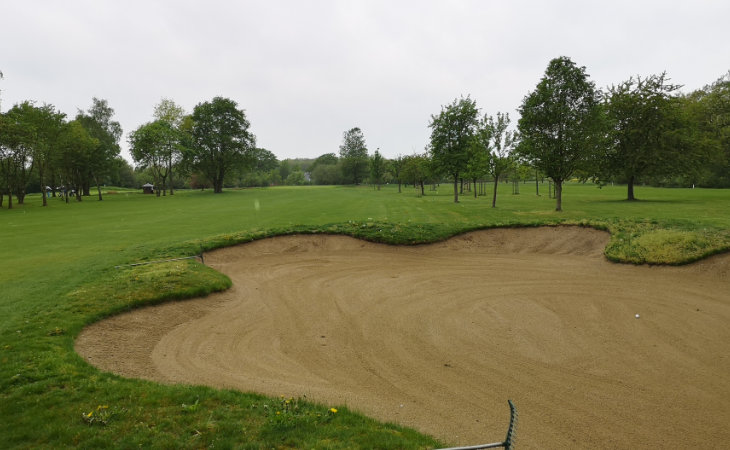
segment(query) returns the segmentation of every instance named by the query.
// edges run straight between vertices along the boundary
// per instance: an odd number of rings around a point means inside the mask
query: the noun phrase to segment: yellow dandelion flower
[[[89,412],[86,416],[88,418],[92,416],[93,415],[93,411]]]
[[[331,407],[329,411],[333,413],[333,414],[338,412],[338,410],[337,409],[333,407],[332,409]]]

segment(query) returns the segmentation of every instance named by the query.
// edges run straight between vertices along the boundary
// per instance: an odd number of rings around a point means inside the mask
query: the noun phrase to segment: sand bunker
[[[121,374],[169,383],[191,383],[296,397],[303,396],[327,405],[345,405],[379,419],[407,425],[454,443],[473,444],[503,439],[509,416],[506,400],[513,399],[520,413],[518,448],[722,448],[730,441],[730,254],[685,267],[639,267],[609,263],[601,256],[609,235],[590,229],[561,227],[557,228],[491,230],[466,234],[436,245],[396,248],[337,236],[296,236],[268,239],[206,254],[206,263],[231,277],[234,285],[229,291],[200,299],[145,308],[104,320],[82,331],[75,349],[94,366]]]

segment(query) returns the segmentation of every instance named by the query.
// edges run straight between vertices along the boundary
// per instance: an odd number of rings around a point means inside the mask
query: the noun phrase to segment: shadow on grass
[[[613,204],[675,204],[681,204],[692,203],[691,200],[679,200],[673,199],[669,200],[661,199],[636,199],[632,200],[622,199],[592,199],[591,201],[592,203]]]

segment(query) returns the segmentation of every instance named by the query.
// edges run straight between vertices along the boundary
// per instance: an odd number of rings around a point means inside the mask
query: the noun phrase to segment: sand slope
[[[507,399],[513,399],[520,413],[518,448],[726,448],[730,435],[730,255],[719,256],[688,267],[639,267],[609,263],[601,256],[609,235],[583,227],[490,230],[466,234],[442,243],[413,247],[384,246],[336,236],[296,236],[272,238],[206,254],[206,263],[230,276],[235,286],[227,292],[200,299],[145,308],[99,322],[85,329],[77,340],[76,351],[97,367],[124,375],[175,383],[191,383],[296,397],[302,395],[328,405],[344,404],[374,417],[411,426],[454,443],[472,444],[502,440],[508,424]]]

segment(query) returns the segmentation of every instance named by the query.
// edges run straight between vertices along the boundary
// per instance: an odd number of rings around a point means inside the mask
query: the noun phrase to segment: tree
[[[402,174],[404,181],[407,181],[415,186],[420,185],[421,196],[425,195],[424,184],[426,182],[432,177],[432,161],[429,159],[428,154],[414,154],[414,155],[403,157],[403,163]]]
[[[120,156],[119,156],[114,159],[109,179],[109,183],[114,186],[129,188],[134,188],[139,186],[135,184],[134,168],[127,161],[127,160]]]
[[[378,148],[372,156],[369,161],[370,171],[370,181],[377,186],[377,188],[379,191],[385,174],[386,166],[386,162],[380,153]]]
[[[343,141],[339,148],[340,157],[343,165],[342,167],[344,176],[355,185],[360,184],[364,178],[368,167],[368,152],[363,133],[357,126],[343,133]]]
[[[596,153],[602,126],[599,107],[600,95],[593,82],[589,80],[584,67],[579,67],[567,57],[560,57],[551,60],[544,75],[534,91],[525,96],[519,110],[521,117],[517,125],[520,134],[519,153],[554,181],[556,197],[556,211],[562,211],[562,184],[577,170],[587,166]]]
[[[681,119],[679,98],[674,94],[681,86],[668,83],[665,73],[642,78],[638,77],[629,79],[618,85],[609,88],[605,102],[606,113],[611,127],[610,134],[611,145],[602,161],[601,173],[604,177],[618,176],[627,182],[627,200],[635,201],[634,186],[637,179],[642,176],[668,175],[680,171],[684,165],[679,163],[683,158],[683,147],[679,145],[674,132],[684,126]]]
[[[509,114],[503,114],[498,112],[495,118],[486,114],[480,122],[479,131],[475,138],[476,144],[480,147],[485,149],[488,156],[487,163],[487,172],[493,179],[493,189],[492,208],[496,207],[496,203],[499,179],[510,171],[514,165],[514,159],[512,155],[513,146],[515,142],[515,132],[508,129],[510,122]]]
[[[233,100],[221,97],[216,97],[211,101],[198,104],[194,109],[192,116],[193,121],[192,134],[192,147],[187,155],[191,160],[193,166],[213,183],[214,193],[221,193],[225,176],[231,170],[242,165],[251,164],[251,154],[255,146],[255,136],[249,132],[250,124],[245,115],[244,110],[238,109],[237,103]]]
[[[460,174],[467,170],[469,158],[469,150],[473,136],[476,130],[478,110],[475,101],[463,97],[454,101],[450,105],[444,106],[438,116],[431,116],[431,121],[429,125],[431,129],[430,148],[431,155],[434,165],[441,171],[451,176],[454,181],[454,202],[458,204],[458,183]]]
[[[164,197],[166,190],[166,180],[171,171],[171,154],[175,151],[170,147],[176,147],[178,140],[177,132],[168,121],[159,120],[141,125],[129,135],[129,141],[131,154],[135,162],[143,168],[150,168],[152,172],[156,189],[156,194],[159,198],[161,190]]]
[[[58,111],[51,105],[46,105],[39,107],[29,105],[27,118],[34,131],[34,136],[32,147],[33,163],[37,169],[42,200],[42,205],[47,207],[46,184],[46,176],[49,170],[56,144],[62,129],[66,115]]]
[[[30,101],[15,105],[6,113],[2,115],[2,122],[0,122],[0,170],[5,181],[5,187],[9,197],[9,209],[13,208],[12,195],[16,194],[18,205],[23,203],[27,186],[34,167],[33,151],[37,146],[38,138],[36,129],[38,112]]]
[[[91,107],[85,112],[80,109],[75,119],[85,127],[91,137],[98,141],[98,148],[88,149],[87,157],[80,161],[84,166],[81,170],[82,177],[81,182],[84,195],[88,195],[88,189],[91,179],[97,185],[98,199],[102,201],[101,181],[109,172],[113,166],[114,160],[120,153],[119,140],[122,134],[122,128],[118,121],[112,120],[115,110],[109,106],[106,100],[93,97]]]
[[[185,110],[170,99],[163,98],[154,110],[154,116],[157,120],[169,124],[169,130],[165,135],[165,141],[161,150],[167,166],[166,172],[169,174],[170,180],[169,187],[170,195],[174,195],[173,178],[173,166],[181,160],[184,146],[187,141],[186,130],[187,127]],[[163,184],[163,195],[165,193]]]
[[[92,137],[84,126],[78,120],[74,120],[63,126],[58,138],[56,151],[53,156],[53,165],[59,170],[60,180],[64,187],[64,198],[67,204],[69,201],[69,194],[73,186],[75,188],[77,202],[81,200],[81,186],[83,182],[84,176],[83,172],[86,167],[87,156],[97,149],[100,144],[98,139]]]
[[[404,164],[404,158],[400,153],[397,157],[389,162],[391,171],[398,184],[398,192],[401,193],[402,175],[402,171]]]
[[[340,161],[335,153],[327,153],[322,155],[315,159],[315,160],[311,166],[310,165],[310,170],[314,170],[318,165],[335,165]]]

